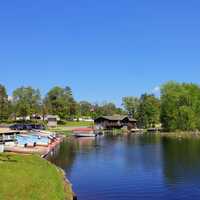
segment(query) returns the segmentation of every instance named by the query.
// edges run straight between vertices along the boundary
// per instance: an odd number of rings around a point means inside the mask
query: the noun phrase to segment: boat
[[[73,135],[76,137],[95,137],[98,135],[94,133],[83,133],[79,132],[81,133],[74,133]]]
[[[78,129],[74,129],[73,132],[73,136],[78,137],[96,137],[97,135],[94,130],[93,128],[76,128]]]
[[[135,129],[131,129],[131,132],[135,133],[136,132],[143,132],[144,130],[145,129],[133,128]]]

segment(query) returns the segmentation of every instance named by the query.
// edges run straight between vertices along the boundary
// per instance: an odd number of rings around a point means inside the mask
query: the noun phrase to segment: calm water
[[[60,146],[49,159],[54,163],[60,167],[66,172],[67,176],[73,184],[73,188],[78,196],[78,200],[143,200],[147,199],[154,200],[160,199],[165,200],[175,199],[180,200],[190,200],[200,199],[200,140],[191,139],[181,140],[161,138],[157,136],[129,136],[111,137],[100,137],[96,139],[69,139],[64,142]]]

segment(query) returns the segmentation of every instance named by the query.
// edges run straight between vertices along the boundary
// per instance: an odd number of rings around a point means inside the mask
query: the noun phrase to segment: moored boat
[[[97,135],[94,130],[93,128],[76,128],[78,129],[74,129],[73,132],[73,136],[78,137],[96,137]]]

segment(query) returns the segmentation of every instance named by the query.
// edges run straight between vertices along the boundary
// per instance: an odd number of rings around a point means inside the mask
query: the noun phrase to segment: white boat
[[[73,132],[73,136],[78,137],[96,137],[97,135],[93,129],[91,128],[81,128],[79,129],[75,129]]]
[[[73,136],[78,137],[95,137],[98,135],[94,133],[74,133]]]

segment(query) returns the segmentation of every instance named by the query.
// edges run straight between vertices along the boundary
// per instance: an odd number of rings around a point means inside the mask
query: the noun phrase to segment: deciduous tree
[[[126,112],[134,118],[137,118],[137,114],[139,106],[139,99],[137,97],[133,97],[131,96],[129,97],[123,97],[122,102],[123,102],[122,104]]]
[[[8,118],[9,114],[9,107],[8,96],[6,90],[6,88],[2,85],[0,83],[0,121],[5,120]]]
[[[138,112],[138,120],[141,127],[147,128],[151,127],[160,122],[160,102],[158,98],[157,98],[152,94],[145,94],[141,96],[140,101]]]
[[[14,111],[17,117],[18,116],[23,117],[25,118],[27,116],[32,116],[32,115],[40,112],[41,100],[40,91],[31,87],[23,87],[16,89],[13,93],[13,100],[12,100]]]

